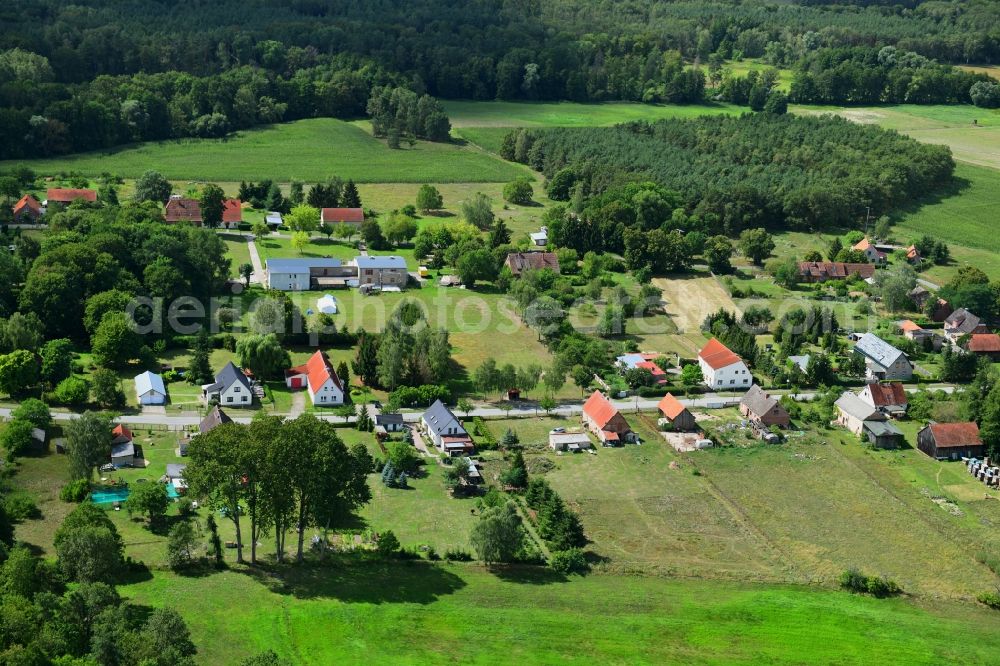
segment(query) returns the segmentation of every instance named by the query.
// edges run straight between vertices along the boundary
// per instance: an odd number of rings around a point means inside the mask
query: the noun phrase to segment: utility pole
[[[865,227],[864,231],[866,238],[868,235],[870,215],[870,205],[866,209]]]

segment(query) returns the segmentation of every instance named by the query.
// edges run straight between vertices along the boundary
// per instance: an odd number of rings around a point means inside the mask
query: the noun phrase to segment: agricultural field
[[[51,159],[29,160],[24,162],[40,173],[52,174],[70,171],[93,177],[106,172],[133,179],[148,169],[156,169],[168,178],[180,181],[234,181],[259,179],[319,181],[335,175],[361,182],[504,182],[529,172],[522,167],[503,162],[473,147],[419,141],[412,147],[406,145],[394,151],[355,124],[323,117],[276,125],[261,129],[242,131],[227,139],[189,139],[148,143],[99,152],[78,154]],[[0,162],[0,171],[12,164]]]
[[[740,113],[745,108],[725,103],[695,104],[691,105],[649,104],[618,102],[599,104],[585,104],[569,102],[492,102],[442,101],[455,129],[491,127],[579,127],[608,126],[635,120],[646,120],[651,121],[663,118],[681,118],[728,113]]]

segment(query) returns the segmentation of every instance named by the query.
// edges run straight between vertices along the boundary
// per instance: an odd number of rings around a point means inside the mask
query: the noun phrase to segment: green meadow
[[[419,141],[412,147],[406,144],[399,150],[392,150],[365,131],[363,123],[356,124],[328,118],[320,118],[275,125],[260,129],[242,131],[223,139],[196,139],[143,143],[105,151],[77,154],[48,159],[30,160],[25,162],[39,173],[50,174],[72,171],[94,176],[107,172],[128,178],[135,178],[147,169],[154,169],[173,180],[232,181],[263,179],[318,181],[336,175],[362,182],[504,182],[526,173],[524,168],[501,161],[470,146]],[[12,165],[0,162],[0,170]]]

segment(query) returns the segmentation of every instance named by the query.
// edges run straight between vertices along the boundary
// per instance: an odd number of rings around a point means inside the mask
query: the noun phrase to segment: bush
[[[438,385],[423,385],[418,387],[400,387],[390,394],[388,402],[397,407],[426,407],[439,399],[444,403],[450,402],[451,398],[450,390],[446,386]]]
[[[84,501],[90,493],[90,482],[86,479],[78,479],[63,486],[60,492],[60,499],[65,502],[69,502],[78,503]]]
[[[179,499],[177,503],[178,513],[181,517],[188,517],[194,514],[195,510],[191,499],[187,497],[184,497]]]
[[[881,576],[869,576],[864,574],[856,568],[850,568],[842,573],[839,579],[839,583],[841,587],[856,593],[866,593],[880,598],[899,594],[903,590],[893,581]]]
[[[379,534],[377,545],[377,552],[384,557],[395,557],[400,551],[400,543],[398,539],[391,530]]]
[[[587,572],[590,568],[582,550],[578,548],[571,548],[566,550],[553,552],[550,561],[550,567],[554,570],[560,573],[567,574],[575,573],[582,574]]]
[[[977,600],[981,603],[993,609],[1000,610],[1000,593],[995,591],[983,593],[977,596]]]
[[[33,498],[26,494],[22,493],[16,493],[5,496],[2,502],[3,510],[8,518],[14,522],[18,522],[39,516],[40,513]]]
[[[450,548],[445,553],[444,558],[449,561],[458,561],[465,562],[472,561],[473,559],[472,555],[466,551],[459,548],[454,549]]]

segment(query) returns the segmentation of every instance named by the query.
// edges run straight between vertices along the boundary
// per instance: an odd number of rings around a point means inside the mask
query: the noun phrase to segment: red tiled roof
[[[964,422],[960,423],[937,423],[928,425],[938,448],[957,447],[972,445],[982,445],[977,424],[973,422]]]
[[[343,387],[341,381],[324,352],[317,350],[309,359],[305,365],[306,372],[310,388],[314,392],[318,391],[327,380],[332,379],[335,385],[343,391]]]
[[[228,223],[237,223],[242,222],[242,202],[238,199],[225,199],[222,220],[222,221]]]
[[[658,408],[665,417],[672,420],[676,418],[687,408],[677,400],[671,393],[667,393],[658,403]]]
[[[619,436],[615,431],[602,430],[605,441],[615,441],[619,440]]]
[[[912,260],[920,257],[920,253],[914,245],[912,245],[907,248],[907,254],[906,256],[908,260]]]
[[[526,270],[535,270],[547,268],[559,273],[559,265],[557,255],[551,252],[525,252],[523,253],[509,253],[505,263],[510,269],[513,275],[517,276]]]
[[[95,190],[88,189],[49,188],[46,197],[49,203],[55,202],[60,203],[69,203],[76,200],[81,199],[92,202],[97,201],[97,194]]]
[[[172,198],[166,203],[165,222],[177,222],[186,221],[202,223],[202,216],[199,201],[192,199]]]
[[[118,424],[113,428],[112,433],[112,438],[115,439],[119,437],[124,437],[129,440],[133,440],[133,436],[131,432],[127,427],[122,424]]]
[[[597,428],[603,429],[618,412],[611,402],[602,394],[597,390],[588,398],[583,407],[583,412],[595,423]]]
[[[699,353],[699,357],[704,361],[712,368],[717,370],[741,362],[741,358],[716,339],[712,338]]]
[[[359,208],[323,208],[321,214],[321,219],[326,222],[343,222],[360,223],[364,222],[364,216],[363,209]]]
[[[26,194],[20,198],[13,208],[14,215],[18,215],[23,209],[28,209],[37,214],[41,212],[41,203],[30,194]]]
[[[867,237],[866,237],[854,245],[853,248],[855,250],[865,252],[871,245],[871,244]]]
[[[636,368],[640,368],[644,369],[649,370],[651,374],[655,377],[661,376],[666,374],[659,366],[654,363],[650,361],[643,361],[636,364]]]
[[[907,404],[907,397],[903,385],[898,382],[892,382],[881,384],[869,384],[874,405],[878,407],[892,405],[902,405]]]
[[[911,320],[904,320],[899,324],[899,328],[904,332],[910,332],[915,331],[922,330],[921,327]]]
[[[799,262],[799,273],[804,276],[834,278],[846,278],[852,275],[856,274],[863,278],[868,278],[873,276],[875,272],[875,266],[867,263],[823,262]]]
[[[981,353],[991,353],[1000,352],[1000,335],[992,333],[985,333],[981,334],[972,334],[968,344],[968,350],[972,352]]]

